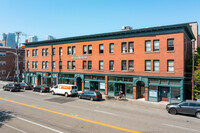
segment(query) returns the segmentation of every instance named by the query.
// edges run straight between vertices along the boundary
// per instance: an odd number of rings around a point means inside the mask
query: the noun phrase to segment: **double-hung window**
[[[122,42],[121,47],[121,53],[127,53],[127,46],[126,42]]]
[[[103,61],[99,61],[99,69],[100,71],[104,69],[104,66]]]
[[[145,71],[151,71],[151,60],[145,60]]]
[[[71,47],[69,45],[68,50],[68,55],[71,55]]]
[[[52,55],[55,56],[55,48],[52,48]]]
[[[104,49],[103,44],[100,44],[99,47],[99,53],[102,54],[104,53]]]
[[[45,49],[42,49],[42,56],[45,56]]]
[[[84,45],[83,48],[83,54],[87,54],[87,45]]]
[[[92,61],[88,61],[88,70],[91,70],[92,68]]]
[[[42,64],[42,69],[45,69],[45,61],[43,61]]]
[[[71,61],[68,61],[67,64],[67,69],[70,70],[71,68]]]
[[[160,70],[160,61],[158,60],[154,60],[153,63],[153,71],[155,72],[159,72]]]
[[[62,47],[60,47],[59,50],[59,56],[62,56]]]
[[[46,48],[46,56],[48,56],[48,48]]]
[[[174,72],[174,60],[168,60],[167,63],[168,69],[167,67],[167,72]]]
[[[128,68],[129,66],[129,70],[130,72],[134,71],[134,61],[133,60],[129,60],[129,64]]]
[[[114,43],[110,43],[110,46],[109,53],[114,53]]]
[[[92,45],[88,45],[88,54],[92,54]]]
[[[122,71],[126,71],[127,69],[127,61],[126,60],[122,60],[121,63],[121,69]]]
[[[62,61],[59,61],[59,69],[62,69]]]
[[[128,51],[129,53],[133,53],[134,51],[134,42],[129,42],[128,47]]]
[[[38,49],[36,49],[35,52],[35,56],[38,56]]]
[[[160,41],[158,40],[154,40],[153,43],[153,50],[154,52],[158,52],[159,51]]]
[[[32,50],[32,55],[34,58],[35,54],[35,50]]]
[[[72,70],[75,70],[75,61],[72,61]]]
[[[168,39],[167,42],[167,51],[174,51],[174,39]]]
[[[151,52],[151,41],[145,41],[145,52]]]
[[[45,66],[46,69],[48,69],[48,61],[46,61]]]
[[[109,69],[110,71],[114,71],[114,60],[110,60],[112,61],[109,61]]]
[[[76,51],[76,47],[74,46],[72,46],[72,55],[75,55]]]
[[[30,53],[28,49],[27,51],[27,57],[31,56],[30,55]]]
[[[35,67],[35,63],[36,62],[32,61],[32,69],[36,68]]]
[[[83,61],[83,68],[85,71],[86,67],[86,61]]]
[[[36,61],[35,64],[35,69],[39,68],[38,67],[38,61]]]
[[[29,61],[27,61],[27,69],[29,69]]]
[[[52,64],[52,69],[55,69],[55,61],[53,61]]]

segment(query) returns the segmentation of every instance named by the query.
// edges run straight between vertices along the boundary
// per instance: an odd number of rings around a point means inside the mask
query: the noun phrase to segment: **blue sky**
[[[28,35],[37,35],[39,38],[39,40],[43,40],[46,35],[52,35],[57,38],[61,38],[75,36],[109,32],[120,31],[123,26],[130,26],[134,29],[157,26],[174,24],[190,22],[200,22],[200,11],[199,7],[200,3],[200,0],[0,0],[0,16],[1,20],[0,25],[0,34],[7,32],[13,32],[20,31]]]

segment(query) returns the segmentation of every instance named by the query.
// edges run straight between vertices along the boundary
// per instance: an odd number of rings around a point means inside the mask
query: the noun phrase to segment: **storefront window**
[[[74,78],[74,74],[69,74],[69,78]]]
[[[85,79],[91,79],[91,75],[85,75]]]
[[[150,84],[159,84],[159,80],[157,79],[149,79]]]
[[[105,80],[105,77],[103,76],[97,76],[98,80]]]
[[[161,84],[166,85],[168,84],[168,80],[163,80],[165,79],[161,80],[160,79]]]
[[[108,83],[109,88],[108,95],[113,96],[114,96],[114,83]]]
[[[99,87],[100,85],[99,91],[101,92],[105,92],[105,83],[98,83],[100,84]]]
[[[59,84],[62,84],[62,80],[61,77],[58,81]]]
[[[117,81],[123,81],[123,78],[121,77],[117,77]]]
[[[126,82],[133,82],[133,78],[131,77],[125,77],[124,80]]]
[[[116,81],[116,77],[109,76],[109,81]]]
[[[170,80],[169,83],[171,85],[180,85],[180,80]]]
[[[131,98],[133,98],[133,85],[131,84],[127,84],[126,87],[126,97]]]
[[[149,86],[149,101],[157,102],[157,90],[156,86]]]
[[[90,88],[90,82],[89,81],[85,81],[84,86],[84,91],[88,91]]]
[[[175,99],[180,100],[180,88],[178,87],[172,87],[171,90],[171,98]]]

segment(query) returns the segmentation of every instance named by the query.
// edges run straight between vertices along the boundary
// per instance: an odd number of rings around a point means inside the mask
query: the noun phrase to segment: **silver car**
[[[193,115],[200,119],[200,102],[194,101],[184,101],[186,102],[182,102],[178,104],[179,103],[174,103],[166,105],[166,110],[171,114],[175,114],[173,115],[178,114],[182,114]]]

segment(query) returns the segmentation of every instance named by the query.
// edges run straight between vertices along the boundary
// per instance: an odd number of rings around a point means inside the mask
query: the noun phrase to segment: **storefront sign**
[[[100,83],[100,89],[106,90],[105,89],[105,83]]]
[[[149,96],[152,97],[157,97],[157,91],[155,90],[150,90],[149,92]]]

